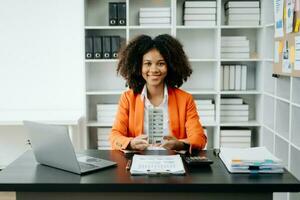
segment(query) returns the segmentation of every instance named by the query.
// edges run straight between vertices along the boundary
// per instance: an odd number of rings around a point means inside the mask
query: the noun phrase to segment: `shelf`
[[[217,94],[217,91],[211,90],[186,90],[187,92],[193,95],[210,94]]]
[[[273,152],[274,146],[274,132],[268,128],[267,129],[264,125],[262,135],[262,144],[264,147],[265,145],[267,149],[271,152]]]
[[[101,90],[102,91],[88,91],[87,90],[86,95],[90,96],[95,95],[120,95],[126,90],[109,90],[105,91]]]
[[[277,99],[276,105],[276,109],[275,113],[277,113],[276,117],[275,132],[287,139],[289,139],[289,129],[290,111],[289,104],[285,102],[278,100]]]
[[[227,59],[221,58],[221,62],[257,62],[264,61],[264,59],[255,58],[243,59]]]
[[[125,30],[126,28],[126,26],[85,26],[85,29],[88,30],[103,30],[112,29],[116,29]]]
[[[189,61],[192,62],[216,62],[220,59],[201,59],[189,58]]]
[[[274,59],[272,58],[265,58],[264,61],[267,62],[274,62]]]
[[[278,137],[278,135],[276,135],[275,140],[275,147],[276,147],[274,151],[275,156],[279,158],[283,161],[284,166],[288,167],[288,158],[289,152],[288,154],[289,148],[289,141],[285,140],[281,137]]]
[[[262,92],[261,91],[253,90],[247,90],[243,91],[241,90],[239,91],[221,91],[221,94],[262,94]]]
[[[262,25],[254,26],[235,26],[225,25],[221,25],[221,29],[259,29],[264,27]]]
[[[87,124],[88,127],[112,127],[112,124],[110,123],[102,123],[95,121],[89,121]]]
[[[171,25],[161,26],[143,26],[137,25],[139,26],[129,26],[129,29],[135,30],[136,29],[170,29],[173,27]]]
[[[263,117],[263,121],[264,125],[265,125],[273,129],[274,129],[274,119],[275,103],[275,99],[269,96],[265,96],[263,104],[263,113],[264,113]]]
[[[178,29],[216,29],[219,27],[217,26],[191,26],[179,25],[175,27]]]
[[[88,63],[107,63],[114,62],[118,62],[118,59],[85,59],[85,62]]]
[[[249,127],[254,127],[261,126],[261,125],[258,121],[254,120],[249,120],[251,121],[243,122],[221,122],[220,126],[226,127],[233,126]]]

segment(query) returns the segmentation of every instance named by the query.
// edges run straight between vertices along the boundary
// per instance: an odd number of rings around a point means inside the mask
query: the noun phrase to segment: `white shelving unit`
[[[253,146],[259,145],[258,137],[261,131],[262,121],[262,112],[263,70],[265,63],[267,63],[266,59],[270,60],[272,55],[265,55],[263,47],[265,43],[266,34],[271,34],[265,29],[272,29],[273,18],[270,18],[262,16],[262,25],[256,26],[229,26],[225,25],[225,20],[224,5],[227,0],[217,0],[217,22],[215,26],[184,26],[182,22],[182,15],[184,0],[164,0],[158,1],[136,0],[123,0],[118,2],[126,2],[127,16],[127,26],[108,26],[108,3],[114,0],[85,0],[85,31],[86,35],[120,35],[125,44],[134,37],[140,34],[145,34],[154,36],[165,33],[171,34],[180,40],[183,45],[193,69],[193,73],[187,82],[183,84],[182,88],[192,94],[195,99],[205,99],[209,98],[213,99],[216,107],[216,112],[215,121],[203,124],[207,129],[209,140],[208,148],[215,148],[219,147],[219,136],[221,127],[248,127],[253,130]],[[87,126],[89,141],[88,147],[92,148],[96,148],[96,128],[109,127],[109,124],[98,123],[96,117],[96,103],[117,103],[121,94],[125,89],[125,81],[120,77],[116,77],[116,71],[117,59],[111,59],[107,60],[85,60],[86,94],[86,110]],[[220,98],[224,96],[233,96],[242,97],[250,106],[249,122],[231,123],[220,123]],[[220,68],[221,64],[248,64],[247,77],[247,90],[243,91],[220,91]],[[220,52],[221,36],[232,35],[245,35],[250,41],[250,51],[251,57],[248,59],[220,59]],[[171,18],[171,26],[139,26],[138,21],[138,13],[140,7],[171,7]],[[261,0],[261,5],[262,9],[268,6],[267,0]],[[260,13],[268,15],[273,12],[268,8],[266,11]],[[268,24],[267,28],[264,24]]]
[[[263,70],[263,110],[262,131],[260,137],[260,144],[265,146],[278,157],[283,160],[285,166],[290,171],[300,180],[300,170],[299,166],[300,162],[300,138],[299,129],[300,109],[299,104],[300,78],[284,76],[280,76],[277,78],[272,77],[273,69],[273,60],[274,44],[273,40],[274,36],[274,17],[273,12],[269,12],[271,15],[265,15],[265,25],[263,29],[268,37],[265,38],[266,46],[264,57],[265,58]],[[274,200],[293,200],[300,199],[300,193],[274,193]],[[273,1],[263,1],[265,8],[272,10],[273,8]]]

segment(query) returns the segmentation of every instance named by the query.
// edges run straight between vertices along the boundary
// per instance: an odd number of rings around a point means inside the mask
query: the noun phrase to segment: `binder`
[[[118,21],[118,25],[126,25],[126,3],[122,2],[120,2],[119,4],[118,2],[117,11]]]
[[[118,12],[117,14],[118,10],[118,3],[110,2],[109,5],[109,25],[110,25],[114,26],[118,24],[118,14],[117,16]]]
[[[100,36],[96,36],[92,39],[94,39],[94,59],[101,59],[102,57],[103,52],[102,51],[102,37]]]
[[[88,59],[93,59],[93,37],[89,37],[91,36],[85,38],[85,58]]]
[[[103,59],[107,59],[111,58],[111,41],[110,36],[103,36],[102,38],[103,42],[102,40],[103,44],[102,42]]]
[[[111,36],[111,52],[112,56],[110,57],[114,58],[118,58],[118,53],[120,46],[120,36]]]

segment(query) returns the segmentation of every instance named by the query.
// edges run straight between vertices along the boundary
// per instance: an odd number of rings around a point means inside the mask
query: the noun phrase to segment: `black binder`
[[[85,58],[88,59],[93,59],[93,37],[89,37],[91,36],[85,38]]]
[[[94,59],[101,59],[103,57],[102,44],[102,37],[100,36],[96,36],[92,39],[94,39]]]
[[[110,25],[114,26],[118,24],[118,18],[117,14],[118,10],[118,3],[110,2],[109,5],[109,25]]]
[[[111,58],[111,40],[110,36],[103,36],[102,38],[103,42],[102,40],[103,44],[102,45],[103,57],[101,58],[107,59]]]
[[[122,3],[118,3],[118,25],[122,25],[120,26],[126,25],[126,3],[120,2]]]
[[[120,36],[111,36],[111,52],[112,56],[111,57],[115,59],[118,58],[118,53],[120,46]]]

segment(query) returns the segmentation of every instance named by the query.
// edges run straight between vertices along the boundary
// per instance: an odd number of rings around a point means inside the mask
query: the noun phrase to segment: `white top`
[[[158,106],[154,106],[150,101],[147,96],[147,89],[146,85],[145,85],[141,93],[142,102],[143,100],[144,102],[144,125],[143,134],[148,135],[149,135],[149,117],[148,119],[149,113],[149,109],[152,108],[161,108],[163,111],[163,135],[169,135],[169,125],[168,106],[168,92],[167,87],[165,84],[164,91],[164,97],[162,103]]]

